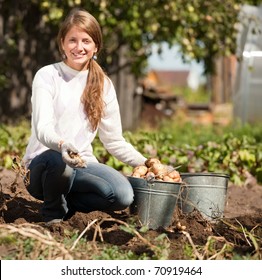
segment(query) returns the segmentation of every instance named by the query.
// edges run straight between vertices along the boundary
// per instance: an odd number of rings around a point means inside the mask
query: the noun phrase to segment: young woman
[[[132,166],[142,165],[146,161],[145,157],[123,138],[119,107],[114,87],[111,81],[105,74],[95,59],[102,47],[102,35],[100,27],[96,19],[86,11],[74,8],[61,25],[57,40],[63,61],[42,67],[35,75],[32,86],[32,133],[23,160],[30,171],[30,181],[27,189],[32,196],[43,201],[42,215],[45,222],[54,223],[67,219],[77,211],[86,212],[97,210],[105,211],[120,210],[127,208],[133,202],[133,190],[127,178],[117,171],[110,167],[98,162],[92,151],[92,143],[97,133],[106,150],[121,161]]]

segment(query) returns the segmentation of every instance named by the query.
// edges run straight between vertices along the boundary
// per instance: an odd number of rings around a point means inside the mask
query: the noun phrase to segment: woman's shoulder
[[[52,64],[46,65],[40,68],[36,73],[33,80],[33,86],[36,87],[45,87],[45,88],[51,85],[53,85],[54,81],[58,79],[59,77],[59,63],[54,63]]]
[[[34,77],[34,82],[39,81],[50,82],[57,79],[57,78],[61,76],[61,63],[57,62],[59,63],[55,63],[43,66],[37,71]]]
[[[104,81],[104,97],[107,102],[113,99],[116,95],[116,93],[114,85],[111,79],[107,76],[105,76]]]
[[[52,74],[53,76],[54,72],[59,72],[59,71],[61,67],[60,62],[57,63],[49,64],[41,67],[36,73],[36,75],[47,74]]]
[[[109,77],[110,76],[105,75],[104,78],[104,88],[106,93],[110,92],[115,91],[114,85],[113,82]]]

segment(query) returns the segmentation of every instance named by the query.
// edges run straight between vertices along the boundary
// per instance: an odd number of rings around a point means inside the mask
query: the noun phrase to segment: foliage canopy
[[[223,1],[217,0],[178,0],[174,1],[164,0],[139,1],[107,0],[92,0],[88,1],[80,0],[49,1],[44,0],[23,0],[15,3],[11,1],[7,2],[0,1],[0,8],[4,13],[4,32],[6,37],[5,43],[2,47],[5,53],[17,52],[19,37],[28,37],[32,26],[37,30],[41,30],[48,35],[50,41],[55,36],[60,21],[72,7],[81,7],[86,9],[98,19],[103,30],[105,45],[102,61],[109,72],[118,71],[119,68],[115,62],[119,59],[118,52],[122,46],[127,46],[127,63],[132,65],[135,72],[140,72],[145,65],[147,57],[151,54],[151,47],[152,43],[168,42],[171,46],[177,43],[185,60],[195,59],[204,62],[206,72],[213,72],[213,59],[219,55],[228,55],[235,52],[236,46],[237,25],[239,18],[239,12],[242,4],[259,5],[261,1],[255,0],[227,0]],[[120,64],[120,68],[126,66]],[[44,41],[44,38],[37,38]]]
[[[140,76],[146,68],[148,58],[152,51],[152,44],[159,44],[159,54],[162,46],[158,43],[167,42],[170,46],[179,45],[181,54],[186,61],[192,59],[203,62],[206,73],[212,73],[214,69],[214,62],[217,57],[223,55],[228,55],[235,52],[240,8],[243,3],[259,5],[262,1],[254,0],[178,0],[174,1],[166,0],[137,1],[129,0],[92,0],[88,1],[82,0],[61,0],[57,1],[43,0],[30,0],[8,1],[0,0],[0,89],[1,117],[6,116],[14,119],[20,116],[28,116],[30,112],[30,93],[32,78],[37,70],[44,65],[60,60],[56,40],[59,24],[73,7],[80,7],[86,9],[97,18],[101,25],[104,37],[104,48],[98,60],[109,75],[118,75],[123,70],[127,71],[121,77],[125,77],[129,74]],[[132,95],[134,90],[130,89],[125,96],[117,81],[116,88],[118,93],[124,97]],[[247,23],[254,19],[248,18]]]

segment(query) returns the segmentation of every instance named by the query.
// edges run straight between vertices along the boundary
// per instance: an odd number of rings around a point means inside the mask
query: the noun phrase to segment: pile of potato
[[[182,180],[178,171],[173,169],[170,170],[170,168],[160,162],[160,160],[156,158],[149,158],[145,163],[145,165],[141,165],[134,168],[131,176],[133,177],[142,178],[148,180],[156,180],[168,182],[181,182]]]

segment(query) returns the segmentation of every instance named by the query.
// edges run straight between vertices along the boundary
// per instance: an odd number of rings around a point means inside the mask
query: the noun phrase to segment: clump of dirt
[[[86,214],[78,212],[68,220],[61,223],[47,227],[43,222],[41,214],[41,202],[33,198],[27,191],[22,181],[21,177],[11,170],[2,169],[0,172],[0,224],[20,225],[29,223],[45,227],[52,235],[56,240],[61,241],[68,235],[68,232],[77,231],[81,233],[95,220],[99,225],[99,232],[94,226],[84,233],[84,238],[91,241],[102,242],[103,244],[116,245],[124,250],[131,251],[139,255],[147,254],[149,257],[154,255],[152,248],[154,241],[161,233],[165,233],[169,243],[169,248],[168,259],[181,259],[202,258],[206,259],[215,257],[219,258],[218,252],[223,252],[223,257],[226,256],[225,250],[227,244],[233,244],[235,253],[241,255],[252,254],[257,250],[245,234],[246,231],[251,232],[261,243],[262,237],[262,187],[257,185],[242,187],[229,184],[227,195],[227,201],[224,214],[224,218],[219,222],[214,224],[204,219],[199,212],[194,211],[189,214],[183,214],[177,209],[174,214],[172,224],[167,228],[160,228],[156,230],[149,230],[144,233],[138,233],[141,226],[136,216],[131,214],[127,208],[125,211],[119,211],[108,213],[97,211]],[[137,231],[135,235],[123,230],[120,226],[126,225],[130,222],[136,225]],[[2,259],[8,250],[0,246],[0,255]],[[258,244],[259,248],[259,259],[262,255],[261,248],[261,244]],[[188,249],[190,244],[191,251]],[[212,256],[212,247],[214,251]]]

